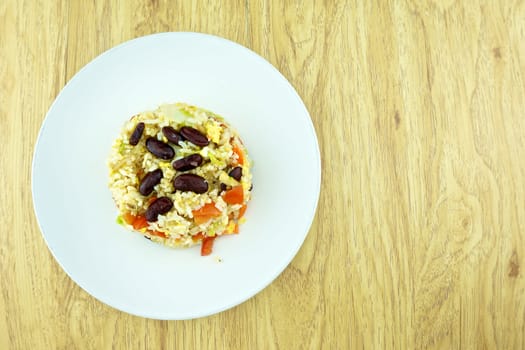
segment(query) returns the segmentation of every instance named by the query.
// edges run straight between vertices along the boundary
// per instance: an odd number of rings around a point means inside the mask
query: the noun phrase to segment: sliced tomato
[[[245,205],[244,205],[239,209],[238,218],[239,219],[243,217],[246,211],[247,207],[246,203]]]
[[[132,224],[134,229],[137,230],[139,230],[148,227],[148,223],[145,217],[143,216],[137,216]]]
[[[205,223],[209,221],[213,217],[203,216],[194,216],[194,222],[196,225],[200,225]]]
[[[225,192],[222,197],[223,197],[224,201],[229,204],[242,204],[244,199],[243,187],[241,185],[233,187],[231,190]]]
[[[167,237],[163,232],[157,231],[148,230],[147,232],[151,235],[160,237],[164,238],[168,238]]]
[[[135,216],[128,212],[124,214],[123,213],[122,217],[125,222],[130,225],[134,225],[133,224],[136,218]]]
[[[206,256],[211,254],[213,249],[213,244],[216,237],[216,236],[211,237],[207,237],[207,236],[203,238],[201,248],[201,256]]]
[[[216,208],[215,203],[211,203],[205,204],[205,205],[198,209],[193,211],[192,212],[194,216],[209,216],[211,217],[220,216],[221,212],[220,210]]]
[[[194,222],[198,225],[202,224],[210,220],[211,218],[220,216],[221,215],[221,211],[215,207],[215,203],[212,202],[207,204],[196,210],[192,211],[194,218]]]
[[[198,234],[192,236],[192,238],[193,242],[197,242],[203,239],[204,235],[201,232],[197,233]]]

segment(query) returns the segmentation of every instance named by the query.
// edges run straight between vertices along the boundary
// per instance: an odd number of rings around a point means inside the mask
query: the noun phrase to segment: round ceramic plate
[[[292,86],[272,65],[250,50],[222,38],[196,33],[162,33],[132,40],[103,53],[78,72],[61,91],[51,107],[41,128],[33,159],[32,188],[35,212],[47,245],[60,265],[77,284],[100,301],[125,312],[155,319],[187,319],[205,316],[230,308],[250,298],[272,282],[288,265],[304,241],[315,213],[320,187],[320,156],[315,132],[307,110]],[[220,238],[215,241],[213,255],[201,257],[199,248],[173,249],[150,242],[138,234],[129,232],[115,222],[117,212],[108,187],[108,169],[106,163],[112,142],[118,135],[124,122],[138,112],[155,109],[159,104],[178,102],[190,103],[221,114],[240,134],[254,163],[253,172],[254,191],[240,234]]]

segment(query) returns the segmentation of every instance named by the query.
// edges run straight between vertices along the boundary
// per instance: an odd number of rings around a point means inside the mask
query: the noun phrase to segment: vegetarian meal
[[[154,111],[144,112],[134,116],[126,122],[118,138],[114,141],[108,163],[110,174],[109,187],[119,212],[117,222],[153,241],[173,247],[187,247],[201,243],[201,255],[211,255],[214,240],[221,235],[237,234],[251,196],[252,183],[251,162],[246,149],[236,131],[220,116],[207,110],[183,103],[162,105]]]

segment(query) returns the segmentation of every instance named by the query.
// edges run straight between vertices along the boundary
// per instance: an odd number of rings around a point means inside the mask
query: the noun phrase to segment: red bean
[[[183,140],[182,136],[172,127],[170,126],[166,126],[162,128],[162,132],[164,135],[168,140],[170,142],[177,145],[179,144],[179,142]]]
[[[208,184],[205,179],[200,176],[193,174],[183,174],[176,177],[173,182],[175,190],[184,191],[190,191],[195,193],[200,194],[207,192],[208,188]]]
[[[146,148],[153,154],[159,158],[166,160],[172,159],[174,157],[175,153],[172,147],[169,145],[152,137],[149,137],[146,141]]]
[[[145,128],[145,124],[142,122],[141,122],[137,124],[134,130],[129,139],[129,144],[134,146],[138,144],[143,133]]]
[[[207,137],[202,133],[198,130],[191,127],[182,127],[180,130],[181,135],[187,140],[196,145],[199,146],[203,147],[208,145],[209,141]]]
[[[145,217],[148,222],[154,222],[158,220],[158,215],[165,214],[173,208],[173,203],[171,199],[167,197],[160,197],[155,200],[148,208],[145,213]]]
[[[190,170],[196,168],[201,165],[203,161],[203,157],[201,155],[197,154],[193,154],[184,158],[174,161],[172,165],[175,170],[180,171],[185,171]]]
[[[150,172],[145,175],[141,182],[139,187],[139,191],[142,195],[147,196],[153,191],[155,185],[156,186],[160,182],[163,176],[163,173],[161,169],[157,169],[155,170]]]
[[[230,171],[228,175],[238,181],[240,181],[242,176],[242,168],[240,167],[235,167]]]

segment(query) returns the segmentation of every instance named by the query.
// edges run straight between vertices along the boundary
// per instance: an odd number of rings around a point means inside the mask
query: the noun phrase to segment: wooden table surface
[[[3,227],[0,243],[0,349],[175,349],[420,349],[525,349],[525,1],[277,1],[260,3],[253,1],[86,1],[0,0],[0,123],[1,139],[0,211]],[[34,218],[30,188],[32,151],[42,119],[64,84],[85,64],[112,46],[139,36],[162,31],[194,31],[215,34],[246,45],[277,67],[292,83],[310,111],[319,139],[323,164],[322,190],[316,218],[301,251],[276,281],[252,299],[228,311],[203,319],[168,322],[144,319],[116,311],[91,297],[68,278],[49,253]]]

